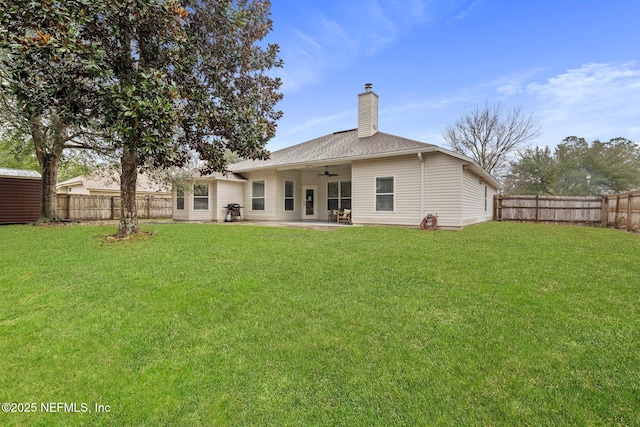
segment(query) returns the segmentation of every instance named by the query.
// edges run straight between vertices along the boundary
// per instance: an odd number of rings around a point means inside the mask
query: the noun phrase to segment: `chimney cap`
[[[365,91],[370,92],[372,89],[372,83],[365,83]]]

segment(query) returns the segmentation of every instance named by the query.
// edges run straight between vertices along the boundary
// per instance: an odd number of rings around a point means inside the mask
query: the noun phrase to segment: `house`
[[[39,172],[28,170],[6,169],[0,167],[0,224],[25,223],[33,222],[38,220],[40,214],[41,190],[41,176]]]
[[[174,188],[174,220],[193,220],[224,221],[227,203],[238,203],[242,205],[242,215],[245,220],[278,221],[327,221],[333,209],[350,209],[352,222],[358,224],[418,225],[427,214],[437,215],[438,227],[455,229],[492,219],[494,196],[502,186],[470,158],[437,146],[378,131],[378,95],[373,92],[371,84],[366,84],[364,92],[358,95],[358,129],[337,132],[273,152],[268,160],[260,161],[247,160],[230,165],[231,174],[206,177],[194,177],[179,188]]]
[[[83,195],[120,196],[120,176],[119,171],[109,168],[97,171],[91,174],[75,177],[57,184],[56,190],[57,194]],[[171,197],[171,190],[166,186],[155,182],[146,175],[138,174],[136,192],[137,197],[151,195],[157,197]]]

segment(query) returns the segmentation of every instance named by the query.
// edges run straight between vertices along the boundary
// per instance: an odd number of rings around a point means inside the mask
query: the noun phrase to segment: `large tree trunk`
[[[136,190],[137,180],[138,158],[136,153],[125,148],[121,160],[122,171],[121,172],[121,181],[120,185],[121,191],[121,205],[119,226],[119,230],[116,236],[120,238],[135,234],[139,232],[136,204]]]
[[[41,177],[41,192],[40,215],[38,222],[58,221],[57,206],[57,200],[56,189],[59,157],[54,154],[47,154],[49,153],[43,155],[40,162],[42,179]]]
[[[57,116],[52,115],[50,119],[52,123],[46,131],[41,117],[31,117],[30,122],[31,134],[36,154],[39,162],[41,174],[41,187],[40,216],[38,222],[58,221],[56,188],[58,171],[59,160],[64,149],[66,130],[66,125],[59,120]]]

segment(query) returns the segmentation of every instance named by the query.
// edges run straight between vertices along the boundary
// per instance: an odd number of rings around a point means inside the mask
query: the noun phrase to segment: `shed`
[[[0,224],[4,224],[27,223],[36,221],[39,217],[40,213],[41,191],[41,176],[39,172],[28,170],[6,169],[0,168]]]

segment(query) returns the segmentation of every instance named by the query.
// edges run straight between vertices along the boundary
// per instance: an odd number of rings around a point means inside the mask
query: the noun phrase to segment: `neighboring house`
[[[39,172],[28,170],[6,169],[0,167],[0,224],[23,223],[33,222],[38,220],[40,212],[41,184],[41,176]]]
[[[97,171],[89,175],[80,176],[61,182],[56,185],[57,194],[83,195],[120,196],[120,176],[118,171],[111,169]],[[156,183],[144,174],[139,174],[137,178],[136,196],[152,195],[158,197],[171,197],[171,191],[168,186]]]
[[[439,227],[455,229],[492,219],[494,196],[502,186],[470,158],[436,146],[378,131],[378,97],[367,83],[364,93],[358,94],[358,129],[337,132],[271,153],[270,159],[262,161],[244,161],[230,165],[233,175],[227,176],[193,177],[174,189],[174,219],[224,221],[227,203],[238,203],[243,206],[242,215],[245,220],[288,221],[326,221],[332,209],[350,209],[352,222],[356,224],[418,225],[427,214],[437,215]]]

